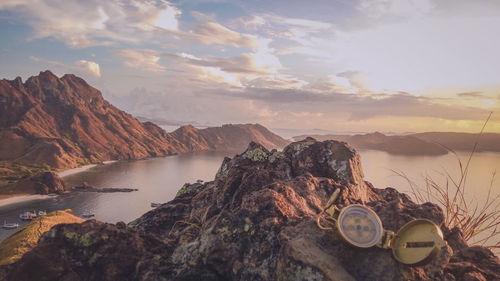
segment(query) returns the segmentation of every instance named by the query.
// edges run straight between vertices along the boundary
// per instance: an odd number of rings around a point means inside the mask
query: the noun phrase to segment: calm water
[[[71,186],[78,185],[85,181],[96,187],[119,187],[136,188],[140,191],[128,193],[72,193],[40,200],[18,203],[0,207],[0,224],[5,220],[9,222],[18,221],[18,216],[22,211],[35,209],[49,211],[70,208],[74,210],[77,215],[89,210],[96,214],[96,218],[104,222],[130,221],[150,210],[150,202],[166,202],[172,199],[180,187],[186,182],[194,182],[199,179],[207,181],[212,180],[222,161],[226,153],[204,152],[144,160],[125,162],[118,162],[92,168],[86,171],[65,177],[64,180]],[[377,187],[381,188],[391,186],[403,191],[409,190],[406,180],[399,176],[395,175],[394,170],[406,173],[411,179],[418,183],[423,183],[423,176],[427,173],[437,181],[442,183],[444,167],[453,175],[457,176],[459,172],[458,161],[454,155],[449,155],[433,157],[413,157],[389,155],[383,151],[360,151],[362,158],[362,163],[366,179],[370,181]],[[474,156],[471,166],[470,175],[468,180],[469,192],[466,196],[481,198],[485,195],[490,184],[492,173],[496,170],[500,170],[500,153],[479,153]],[[16,230],[0,230],[0,239],[5,238]],[[494,191],[497,195],[500,191],[500,179],[494,182]],[[460,154],[465,163],[467,154]]]

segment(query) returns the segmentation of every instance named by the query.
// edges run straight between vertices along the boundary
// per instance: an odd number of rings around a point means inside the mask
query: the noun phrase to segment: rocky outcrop
[[[64,182],[56,173],[52,172],[42,172],[23,180],[17,181],[11,189],[14,190],[23,191],[27,193],[43,194],[56,193],[61,193],[68,190],[68,188]]]
[[[24,255],[22,259],[4,271],[5,280],[255,280],[499,280],[500,262],[488,249],[467,246],[458,229],[448,230],[443,224],[443,212],[438,206],[428,203],[420,205],[412,202],[409,197],[391,188],[377,189],[364,180],[359,155],[346,144],[335,141],[316,142],[313,138],[289,144],[283,151],[270,151],[258,144],[252,142],[244,153],[224,160],[214,181],[184,185],[175,198],[130,223],[107,224],[96,221],[56,226],[42,236],[37,247]],[[426,218],[441,226],[447,241],[439,256],[425,266],[407,266],[396,262],[389,250],[377,248],[358,248],[348,245],[335,230],[320,230],[314,221],[335,189],[341,191],[337,202],[340,207],[354,203],[364,204],[372,208],[380,217],[385,229],[396,231],[405,223],[416,218]]]
[[[91,186],[86,182],[83,182],[81,185],[72,187],[73,192],[74,191],[83,192],[92,192],[105,193],[124,192],[129,192],[138,191],[138,189],[130,188],[98,188]]]

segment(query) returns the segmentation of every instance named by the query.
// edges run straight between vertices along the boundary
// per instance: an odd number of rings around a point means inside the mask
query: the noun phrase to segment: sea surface
[[[17,218],[22,211],[39,210],[50,211],[71,208],[78,216],[86,211],[94,213],[98,220],[114,223],[120,221],[129,222],[152,209],[149,205],[153,202],[163,203],[171,200],[184,183],[199,180],[209,181],[213,179],[224,157],[232,157],[235,153],[213,152],[201,152],[173,156],[133,161],[122,161],[92,167],[82,172],[63,177],[68,186],[80,185],[84,180],[94,187],[137,188],[137,192],[123,193],[96,193],[76,192],[0,206],[0,225],[5,221],[23,223]],[[461,153],[457,156],[452,154],[441,156],[398,156],[379,151],[366,150],[360,152],[366,180],[372,182],[375,187],[382,188],[390,186],[407,193],[410,189],[407,179],[396,173],[404,173],[410,180],[423,187],[425,183],[424,176],[430,176],[435,182],[446,185],[446,172],[454,179],[459,179],[460,173],[459,158],[464,166],[467,162],[468,153]],[[500,172],[500,153],[485,153],[475,153],[470,164],[466,185],[466,198],[482,201],[486,196],[495,170]],[[493,182],[493,194],[500,194],[500,178]],[[0,241],[17,230],[0,230]]]

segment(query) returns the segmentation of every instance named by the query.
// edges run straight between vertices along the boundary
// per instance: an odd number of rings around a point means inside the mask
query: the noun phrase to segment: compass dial
[[[350,243],[359,247],[373,247],[380,239],[383,232],[383,228],[379,217],[370,209],[364,206],[356,204],[343,208],[338,218],[338,228],[342,236]]]

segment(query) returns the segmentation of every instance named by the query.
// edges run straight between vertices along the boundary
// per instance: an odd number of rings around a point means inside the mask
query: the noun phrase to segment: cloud
[[[363,96],[330,92],[319,93],[301,89],[246,88],[242,91],[222,91],[220,90],[209,93],[216,95],[229,96],[235,98],[247,99],[260,102],[277,110],[288,112],[310,112],[321,113],[325,116],[341,113],[349,116],[349,120],[353,121],[366,120],[377,117],[389,116],[406,117],[418,117],[435,118],[451,120],[482,120],[488,111],[483,109],[473,107],[461,106],[454,106],[443,104],[435,103],[432,99],[424,97],[417,97],[406,93],[390,94],[373,94],[369,96],[363,95]]]
[[[165,67],[161,66],[159,63],[161,52],[149,49],[124,49],[115,51],[115,54],[122,59],[124,65],[130,68],[155,72],[164,71]]]
[[[214,14],[208,14],[197,11],[191,11],[190,14],[197,20],[203,22],[215,22],[216,20],[216,15]]]
[[[256,15],[252,15],[252,16],[239,17],[232,22],[232,25],[237,26],[241,26],[245,28],[246,30],[251,31],[255,31],[262,27],[266,24],[266,20],[261,16]]]
[[[157,27],[167,30],[175,31],[178,30],[178,24],[179,26],[178,18],[181,14],[181,11],[173,6],[167,6],[159,15],[154,24]]]
[[[33,61],[44,65],[45,68],[48,68],[60,70],[64,72],[70,72],[78,74],[87,77],[91,77],[100,78],[101,76],[100,67],[98,63],[93,61],[83,60],[79,60],[71,64],[65,64],[59,61],[49,60],[33,56],[28,57]]]
[[[235,47],[246,47],[254,50],[257,49],[257,37],[252,35],[240,33],[232,30],[218,23],[214,22],[205,22],[200,24],[199,24],[192,30],[188,33],[180,34],[186,37],[200,42],[209,45],[214,44],[223,45],[227,45]]]
[[[370,88],[370,76],[365,73],[358,71],[344,71],[346,72],[337,73],[336,76],[339,77],[344,78],[348,81],[350,86],[353,87],[358,90],[366,90]]]
[[[377,19],[392,20],[405,19],[422,16],[431,12],[435,7],[435,1],[431,0],[360,0],[356,6],[357,10],[370,18]]]
[[[103,1],[94,0],[88,1],[66,0],[58,0],[54,1],[44,0],[39,1],[17,0],[0,3],[0,10],[8,11],[7,16],[10,20],[29,25],[33,30],[33,38],[52,38],[64,42],[70,46],[79,48],[100,45],[108,45],[117,42],[137,42],[153,36],[156,29],[172,31],[177,30],[180,11],[168,2],[158,0],[146,1],[133,0],[126,2],[117,0]]]
[[[483,94],[483,93],[479,91],[475,91],[473,92],[469,92],[457,93],[456,95],[460,97],[473,98],[489,98]]]
[[[217,57],[211,56],[201,57],[201,58],[190,54],[183,53],[179,54],[168,54],[169,57],[178,61],[191,65],[207,67],[214,67],[226,72],[236,73],[241,74],[269,74],[268,69],[274,67],[274,65],[272,66],[266,65],[258,66],[256,60],[255,54],[249,53],[244,53],[240,55],[231,57]]]
[[[73,66],[73,68],[77,70],[79,72],[86,72],[96,77],[101,77],[100,68],[99,64],[95,62],[91,61],[84,60],[80,60],[76,62],[75,62]]]
[[[326,92],[331,92],[347,94],[352,94],[357,92],[359,90],[352,87],[350,82],[347,78],[336,75],[330,75],[327,77],[321,77],[317,79],[313,82],[308,85],[306,89],[315,92],[323,93]]]

